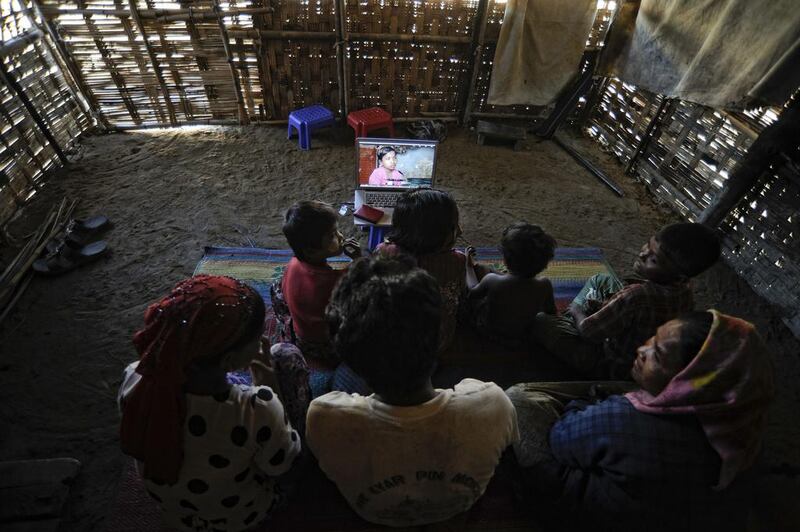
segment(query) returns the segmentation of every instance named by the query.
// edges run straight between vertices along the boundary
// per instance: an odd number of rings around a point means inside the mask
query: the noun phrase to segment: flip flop
[[[34,261],[33,268],[37,273],[44,275],[53,276],[62,274],[72,270],[80,266],[96,260],[105,254],[108,250],[107,241],[102,241],[93,242],[76,250],[67,245],[61,245],[56,252],[49,255],[45,258]]]
[[[66,242],[74,249],[78,249],[83,247],[93,240],[97,235],[111,227],[110,221],[106,216],[100,215],[81,219],[74,219],[70,220],[65,231],[64,236],[60,236],[52,239],[47,243],[45,247],[47,254],[51,254],[56,253],[61,245]]]
[[[69,246],[73,250],[79,250],[89,244],[93,235],[77,233],[71,231],[64,234],[66,235],[56,237],[47,242],[45,247],[46,255],[55,254],[65,245]]]
[[[76,219],[71,220],[67,228],[67,232],[74,231],[80,233],[98,231],[107,227],[110,223],[109,219],[103,215],[97,215],[88,218]]]

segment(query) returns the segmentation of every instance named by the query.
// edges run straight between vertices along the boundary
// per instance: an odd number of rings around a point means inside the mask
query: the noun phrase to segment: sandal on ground
[[[50,254],[45,258],[34,261],[33,266],[34,271],[40,274],[53,276],[62,274],[102,257],[108,250],[107,241],[102,241],[93,242],[78,249],[74,249],[65,243],[60,246],[55,252]]]
[[[76,219],[70,220],[67,230],[67,232],[86,233],[98,231],[106,228],[110,225],[110,221],[105,215],[97,215],[88,218]]]
[[[47,254],[51,254],[56,253],[60,246],[66,242],[74,249],[78,249],[84,247],[96,238],[99,234],[103,232],[111,226],[110,220],[106,216],[100,215],[81,219],[74,219],[70,220],[63,235],[51,239],[46,245],[45,249]]]

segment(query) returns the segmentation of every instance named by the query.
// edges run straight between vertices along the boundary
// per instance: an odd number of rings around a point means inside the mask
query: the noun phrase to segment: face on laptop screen
[[[357,170],[358,186],[363,189],[390,187],[415,188],[425,186],[433,186],[437,141],[422,141],[402,139],[387,139],[359,138],[357,142]]]

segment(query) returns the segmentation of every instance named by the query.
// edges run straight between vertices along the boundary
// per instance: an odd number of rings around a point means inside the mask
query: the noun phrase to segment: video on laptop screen
[[[433,185],[435,172],[437,141],[424,141],[401,139],[358,138],[356,144],[357,153],[356,170],[358,186],[366,189],[392,187],[413,188]]]

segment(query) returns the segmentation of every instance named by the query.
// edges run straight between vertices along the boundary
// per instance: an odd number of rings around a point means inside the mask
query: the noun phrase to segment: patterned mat
[[[271,282],[280,278],[288,262],[293,255],[290,250],[251,248],[206,247],[204,255],[195,270],[195,274],[225,275],[239,279],[253,286],[269,304],[269,287]],[[612,273],[611,269],[605,260],[602,250],[598,248],[557,248],[554,258],[542,275],[549,278],[553,284],[557,306],[560,311],[565,309],[591,276],[598,273]],[[505,271],[500,252],[494,248],[477,248],[477,261],[500,271]],[[349,260],[345,257],[338,257],[328,260],[334,268],[345,267]]]

